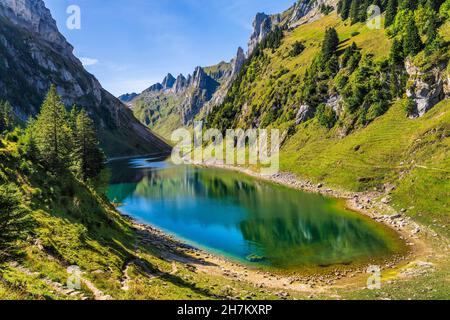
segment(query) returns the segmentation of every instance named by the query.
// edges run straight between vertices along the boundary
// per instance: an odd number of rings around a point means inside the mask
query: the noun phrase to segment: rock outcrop
[[[185,75],[180,74],[177,78],[175,83],[174,86],[174,92],[178,94],[184,91],[188,85],[188,80],[183,76]]]
[[[248,45],[248,55],[251,55],[257,45],[263,41],[272,30],[277,26],[290,28],[294,28],[302,24],[311,22],[318,19],[322,16],[320,9],[322,5],[327,5],[336,8],[338,0],[298,0],[293,6],[286,11],[280,14],[270,15],[263,13],[258,13],[253,22],[253,30]]]
[[[162,87],[165,91],[166,90],[172,89],[176,81],[176,79],[169,73],[164,79],[162,83]]]
[[[318,19],[322,16],[320,9],[322,5],[326,5],[335,8],[337,7],[338,0],[300,0],[292,7],[290,16],[287,24],[289,28],[294,28],[302,24],[308,23],[314,21]]]
[[[128,108],[119,100],[103,89],[97,79],[83,68],[82,63],[73,55],[73,48],[59,32],[56,23],[42,0],[0,0],[0,50],[1,54],[0,71],[0,100],[8,100],[13,106],[18,117],[25,121],[29,117],[37,114],[48,90],[52,84],[56,84],[58,93],[62,96],[63,101],[68,107],[74,104],[85,108],[93,119],[100,135],[104,149],[110,156],[169,151],[170,147],[155,136],[136,119]]]
[[[39,0],[2,0],[0,3],[0,16],[4,17],[11,23],[39,36],[43,40],[53,44],[55,49],[68,53],[72,53],[73,48],[59,32],[55,21],[52,17],[50,11],[45,6],[44,2]]]
[[[248,45],[248,55],[250,56],[259,43],[261,43],[273,29],[275,26],[281,22],[281,15],[268,15],[264,13],[257,13],[257,14],[253,22],[253,31],[250,38]]]
[[[438,103],[448,96],[449,93],[448,88],[448,76],[445,71],[446,66],[442,65],[426,71],[422,71],[419,67],[416,66],[408,59],[405,64],[406,70],[409,76],[409,82],[407,90],[407,96],[413,100],[416,105],[416,110],[409,116],[414,117],[421,117],[424,115]]]
[[[310,106],[306,105],[301,105],[297,113],[296,118],[296,124],[298,125],[310,119],[314,116],[314,112]]]
[[[246,56],[243,49],[240,47],[239,46],[236,57],[232,60],[232,71],[231,76],[232,78],[236,76],[242,69],[246,61]]]

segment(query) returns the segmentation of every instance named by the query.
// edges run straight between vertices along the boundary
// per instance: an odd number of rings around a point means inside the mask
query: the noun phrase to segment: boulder
[[[307,105],[301,105],[297,113],[296,120],[296,124],[298,125],[310,119],[314,116],[314,112],[313,112],[312,108]]]

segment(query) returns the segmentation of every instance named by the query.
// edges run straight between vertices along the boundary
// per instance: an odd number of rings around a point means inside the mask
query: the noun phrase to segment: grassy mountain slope
[[[388,56],[393,41],[387,37],[385,29],[373,30],[361,23],[351,25],[349,21],[343,21],[334,12],[316,21],[285,32],[281,45],[275,49],[265,49],[263,55],[250,60],[241,76],[240,81],[229,91],[236,106],[244,106],[234,113],[231,105],[225,105],[215,110],[219,125],[225,122],[228,126],[245,128],[256,126],[280,128],[289,133],[280,155],[282,170],[318,182],[325,182],[331,186],[357,191],[377,190],[383,191],[391,186],[395,188],[390,195],[398,209],[408,209],[408,214],[450,236],[449,224],[450,214],[450,183],[449,143],[450,129],[450,100],[444,100],[421,119],[408,119],[404,106],[404,100],[393,101],[387,113],[377,118],[371,123],[344,134],[339,124],[330,130],[319,124],[316,117],[297,126],[295,116],[301,99],[299,90],[306,72],[316,55],[320,52],[326,28],[335,27],[340,39],[338,50],[339,55],[354,42],[361,50],[362,55],[372,53],[374,61],[384,61]],[[301,54],[293,57],[290,53],[294,44],[300,42],[306,47]],[[449,22],[439,29],[445,40],[449,39]],[[276,115],[270,118],[274,110]]]
[[[254,292],[252,285],[218,275],[197,272],[195,267],[186,263],[181,263],[170,258],[176,248],[167,247],[163,242],[147,237],[145,232],[139,231],[126,219],[118,213],[101,192],[78,181],[69,173],[56,177],[47,172],[40,166],[34,164],[23,157],[21,147],[18,143],[0,139],[0,187],[7,185],[14,186],[18,191],[18,199],[27,212],[30,222],[25,230],[26,237],[15,242],[16,254],[8,260],[0,260],[0,299],[61,299],[65,300],[96,299],[210,299],[225,298],[231,294],[235,296],[244,298],[251,293],[260,299],[275,298],[274,292]],[[81,272],[81,289],[71,289],[66,286],[69,277],[68,268],[75,265],[79,267]],[[194,264],[199,263],[196,259],[184,257]],[[234,288],[232,293],[226,288]]]
[[[184,97],[173,93],[159,92],[150,94],[151,96],[139,97],[133,101],[133,107],[132,107],[134,115],[144,124],[148,126],[153,131],[169,140],[172,131],[182,127],[181,116],[179,109],[183,102]]]
[[[384,185],[396,185],[391,195],[397,208],[409,209],[408,214],[428,225],[437,219],[440,223],[436,227],[450,236],[450,209],[449,205],[450,191],[450,101],[444,100],[424,117],[419,119],[410,119],[405,116],[405,112],[401,103],[397,103],[384,115],[365,128],[343,138],[336,137],[335,132],[329,131],[314,121],[303,124],[296,133],[286,144],[281,152],[282,169],[297,174],[302,177],[325,182],[329,185],[343,187],[349,190],[361,191],[377,189],[384,190]]]
[[[210,88],[202,86],[201,88],[191,84],[177,92],[173,89],[154,92],[144,92],[132,100],[131,104],[134,115],[144,124],[152,130],[169,141],[173,131],[184,126],[183,119],[183,113],[185,109],[189,109],[192,105],[198,107],[202,110],[204,104],[210,101],[214,94],[229,78],[232,72],[232,63],[221,62],[216,65],[202,68],[206,76],[207,80],[201,80],[218,85],[211,86]]]
[[[306,71],[310,66],[316,56],[320,53],[323,40],[327,28],[335,26],[341,41],[339,48],[341,53],[354,42],[361,48],[363,53],[373,53],[376,62],[388,56],[391,42],[387,37],[384,29],[380,30],[371,30],[364,24],[357,24],[353,25],[340,19],[337,14],[333,13],[314,22],[306,24],[286,32],[281,44],[277,49],[264,49],[264,56],[251,59],[248,63],[245,72],[241,75],[243,79],[230,90],[229,95],[236,95],[233,106],[243,106],[242,111],[238,109],[233,121],[228,125],[246,128],[255,125],[278,127],[286,129],[295,125],[295,113],[299,106],[300,86]],[[297,42],[304,43],[305,51],[296,56],[291,56],[292,47]],[[226,111],[219,111],[217,118],[230,118]],[[271,112],[277,112],[276,116],[271,116]]]

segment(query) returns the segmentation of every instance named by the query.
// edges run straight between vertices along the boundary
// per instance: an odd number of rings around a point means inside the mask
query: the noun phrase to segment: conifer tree
[[[11,105],[8,101],[2,102],[4,101],[0,101],[0,133],[4,132],[4,131],[12,129],[14,125],[14,114],[13,109]]]
[[[368,18],[368,10],[371,3],[371,0],[363,0],[361,6],[360,4],[359,13],[359,21],[362,22],[366,22]]]
[[[350,13],[350,9],[352,2],[352,0],[342,0],[341,5],[339,12],[343,20],[345,20],[349,18]]]
[[[36,141],[36,120],[33,118],[31,116],[27,123],[24,133],[21,137],[21,142],[22,146],[24,149],[26,157],[30,160],[36,161],[39,160],[39,152]]]
[[[322,47],[322,53],[323,61],[325,62],[329,60],[335,53],[338,47],[339,43],[339,37],[335,28],[330,28],[326,30],[325,36]]]
[[[12,185],[2,185],[0,188],[0,262],[2,262],[8,258],[14,251],[14,247],[13,243],[24,236],[24,231],[29,220],[27,218],[27,211],[21,204],[22,201],[19,193],[16,187]]]
[[[413,19],[410,19],[407,24],[406,26],[405,35],[403,42],[404,48],[404,52],[405,56],[412,55],[414,56],[422,50],[423,44],[421,39],[419,33],[418,29]]]
[[[390,73],[389,75],[390,79],[390,89],[392,97],[401,97],[404,91],[406,84],[405,79],[406,81],[406,75],[404,65],[404,59],[405,59],[403,51],[403,45],[401,41],[395,39],[391,48],[389,57]]]
[[[83,108],[76,116],[76,130],[74,156],[76,163],[76,172],[83,181],[97,177],[103,168],[105,159],[105,157],[99,146],[99,144],[92,120]]]
[[[398,0],[389,0],[387,5],[385,17],[385,28],[387,28],[393,24],[394,23],[397,12],[398,6]]]
[[[350,15],[351,23],[354,24],[358,22],[359,22],[360,16],[360,14],[361,0],[353,0],[351,4],[350,11]]]
[[[54,172],[56,172],[64,167],[67,167],[68,163],[68,158],[71,148],[71,132],[68,121],[68,116],[67,111],[56,91],[56,87],[52,85],[42,106],[40,113],[37,118],[35,125],[36,137],[36,141],[39,152],[42,159],[49,167]]]
[[[389,59],[390,64],[394,66],[396,66],[403,65],[404,61],[403,49],[403,45],[401,41],[394,39],[391,49]]]
[[[430,15],[429,20],[426,27],[426,38],[427,36],[426,44],[427,46],[431,46],[436,39],[438,35],[438,30],[437,32],[438,26],[438,24],[436,14],[433,10],[433,14]]]
[[[427,0],[427,6],[436,12],[438,12],[441,6],[444,2],[444,0]]]
[[[400,0],[399,6],[399,10],[410,10],[412,11],[417,9],[419,2],[419,0]]]

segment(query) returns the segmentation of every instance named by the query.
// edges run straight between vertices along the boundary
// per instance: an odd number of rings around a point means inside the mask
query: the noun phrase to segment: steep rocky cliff
[[[410,117],[423,117],[428,111],[445,98],[449,98],[450,94],[449,81],[448,74],[446,69],[447,65],[446,63],[441,63],[440,65],[432,67],[430,70],[423,70],[415,65],[409,58],[406,62],[406,70],[409,76],[409,84],[406,92],[408,97],[413,100],[415,105],[414,110],[410,110]]]
[[[86,71],[79,60],[73,54],[73,48],[59,32],[55,22],[42,0],[1,0],[0,5],[0,99],[10,101],[14,108],[18,118],[24,121],[37,114],[44,97],[51,84],[56,84],[58,92],[62,97],[65,104],[69,107],[74,104],[85,107],[94,120],[101,137],[102,143],[108,155],[124,155],[142,153],[160,152],[170,148],[135,119],[131,111],[118,100],[105,90],[101,86],[97,79]]]
[[[312,22],[318,19],[322,16],[320,9],[322,5],[328,5],[335,9],[339,0],[298,0],[292,7],[280,14],[268,15],[264,13],[258,13],[253,22],[253,30],[248,45],[248,55],[251,55],[257,45],[263,41],[272,30],[277,26],[284,28],[294,28],[302,24]]]

